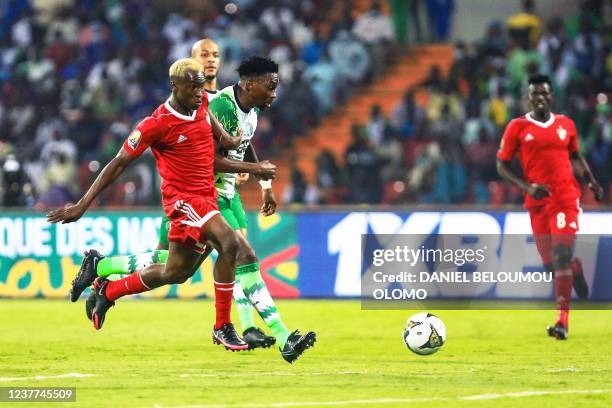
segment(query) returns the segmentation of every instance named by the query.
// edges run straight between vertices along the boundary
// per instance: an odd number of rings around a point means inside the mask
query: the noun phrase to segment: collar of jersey
[[[525,116],[527,120],[536,125],[543,128],[548,128],[554,122],[555,118],[555,117],[554,113],[550,112],[550,118],[545,122],[541,122],[536,120],[531,117],[530,113],[527,113]]]
[[[169,103],[169,98],[164,104],[165,107],[175,116],[181,119],[185,120],[194,121],[197,113],[197,110],[194,110],[191,116],[188,116],[180,113],[173,109]]]
[[[234,99],[236,103],[236,104],[241,111],[247,114],[252,110],[248,109],[247,109],[241,105],[237,95],[238,91],[238,84],[234,84],[232,88],[233,93],[234,95]]]

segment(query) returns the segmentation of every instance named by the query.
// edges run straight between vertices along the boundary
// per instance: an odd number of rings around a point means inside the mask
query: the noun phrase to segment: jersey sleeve
[[[228,133],[235,135],[238,128],[238,118],[235,105],[229,96],[223,93],[210,102],[209,109],[214,115]]]
[[[501,140],[499,149],[497,153],[497,157],[501,160],[506,161],[512,160],[518,148],[519,136],[519,128],[517,120],[513,120],[507,125]]]
[[[155,143],[163,134],[165,129],[162,122],[157,118],[151,117],[147,117],[139,123],[129,136],[124,142],[123,147],[129,154],[135,157],[139,157],[146,149]]]
[[[579,151],[579,145],[578,136],[574,121],[568,118],[567,117],[568,125],[568,131],[569,141],[568,150],[573,153]]]

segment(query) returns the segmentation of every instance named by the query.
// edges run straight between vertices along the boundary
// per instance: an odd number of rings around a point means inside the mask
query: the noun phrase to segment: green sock
[[[245,295],[243,290],[238,280],[234,282],[233,297],[235,301],[241,324],[243,332],[252,327],[254,327],[253,311],[253,307],[248,299]]]
[[[152,264],[165,263],[168,257],[168,250],[157,250],[136,255],[118,256],[105,258],[99,261],[97,265],[97,275],[101,277],[107,277],[114,274],[130,274],[136,271],[141,270]]]
[[[242,287],[244,293],[271,331],[281,349],[285,346],[286,341],[290,333],[285,326],[282,321],[272,298],[261,276],[258,263],[253,263],[236,267],[236,277]]]

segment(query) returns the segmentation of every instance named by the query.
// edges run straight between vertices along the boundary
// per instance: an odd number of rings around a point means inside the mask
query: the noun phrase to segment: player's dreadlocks
[[[242,61],[239,66],[237,71],[241,79],[242,78],[254,77],[258,76],[271,73],[278,73],[278,64],[271,59],[257,56],[254,56]]]

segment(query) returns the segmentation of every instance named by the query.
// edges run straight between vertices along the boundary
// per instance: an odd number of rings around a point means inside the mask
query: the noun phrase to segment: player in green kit
[[[234,134],[238,129],[242,129],[242,141],[238,149],[227,151],[227,158],[239,161],[246,159],[257,162],[257,157],[251,143],[257,124],[257,120],[261,111],[270,107],[276,95],[276,88],[278,84],[278,65],[268,58],[253,57],[241,62],[238,71],[241,80],[236,84],[225,88],[211,101],[209,109],[214,113],[227,132]],[[316,340],[314,331],[302,335],[297,330],[290,334],[281,320],[277,309],[260,274],[258,260],[246,237],[239,232],[239,251],[237,259],[236,278],[242,291],[238,290],[233,292],[243,325],[249,322],[250,309],[242,308],[250,304],[254,305],[258,312],[277,340],[282,354],[286,361],[292,362],[305,350],[313,345]],[[246,227],[246,220],[236,185],[238,174],[228,172],[222,173],[215,173],[215,185],[219,196],[218,200],[219,210],[233,229],[237,231]],[[277,204],[269,181],[260,181],[263,191],[263,205],[260,212],[265,216],[274,214]],[[250,332],[248,328],[243,335],[248,343]]]

